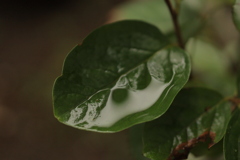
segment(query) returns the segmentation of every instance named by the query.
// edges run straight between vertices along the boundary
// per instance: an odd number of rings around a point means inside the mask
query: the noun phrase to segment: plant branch
[[[232,113],[236,108],[237,110],[237,108],[240,104],[240,99],[237,97],[231,97],[227,99],[228,101],[232,103],[231,109]]]
[[[170,1],[171,0],[165,0],[166,3],[169,9],[173,22],[176,35],[179,46],[183,49],[185,48],[185,45],[182,38],[180,27],[178,21],[178,15],[176,11],[174,10]]]

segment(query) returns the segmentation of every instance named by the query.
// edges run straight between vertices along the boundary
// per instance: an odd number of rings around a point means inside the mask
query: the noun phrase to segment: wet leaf
[[[233,7],[233,19],[236,26],[239,31],[240,31],[240,0],[235,0],[235,3]]]
[[[144,134],[143,138],[144,142],[144,155],[149,158],[153,160],[174,160],[187,158],[190,151],[197,143],[201,142],[205,142],[209,141],[208,147],[210,147],[217,143],[221,140],[225,133],[226,127],[231,115],[230,104],[227,102],[218,103],[224,98],[218,93],[214,91],[208,89],[200,88],[190,88],[181,90],[175,99],[170,108],[164,115],[157,119],[153,121],[146,123],[144,130]]]
[[[225,136],[224,139],[224,152],[225,160],[239,160],[240,158],[240,109],[238,108],[237,108],[233,115],[233,116],[230,121],[228,125],[227,131]]]
[[[167,40],[157,28],[149,24],[138,21],[122,21],[115,23],[106,25],[96,30],[87,37],[81,45],[75,47],[66,58],[63,70],[63,75],[56,80],[53,92],[55,117],[61,122],[70,126],[82,129],[101,132],[116,132],[127,128],[136,124],[152,120],[162,115],[168,108],[176,95],[186,82],[189,76],[190,68],[188,57],[181,49],[174,47],[163,48],[168,44]]]

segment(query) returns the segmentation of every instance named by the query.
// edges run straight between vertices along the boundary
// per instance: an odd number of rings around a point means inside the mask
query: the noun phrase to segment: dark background
[[[71,128],[60,123],[54,118],[53,113],[51,94],[52,94],[52,86],[56,77],[60,75],[64,59],[69,51],[94,29],[107,22],[111,15],[111,11],[123,0],[24,0],[2,0],[0,3],[0,160],[71,160],[75,159],[80,160],[132,160],[134,159],[129,150],[129,143],[128,130],[113,134],[103,134],[83,131]]]

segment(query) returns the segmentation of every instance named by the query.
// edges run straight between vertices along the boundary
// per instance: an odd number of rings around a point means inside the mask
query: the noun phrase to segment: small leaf
[[[55,117],[62,123],[81,129],[102,132],[116,132],[127,128],[136,124],[152,120],[162,115],[168,108],[176,95],[187,81],[190,73],[190,66],[188,58],[184,51],[176,47],[163,48],[169,43],[164,36],[157,28],[149,24],[139,21],[123,21],[115,23],[106,25],[96,30],[87,37],[80,46],[76,46],[70,53],[66,59],[63,70],[63,75],[56,80],[53,92]]]
[[[230,121],[228,125],[227,131],[225,136],[224,139],[224,150],[225,160],[239,160],[240,158],[240,110],[239,108],[234,112],[233,116]]]
[[[239,31],[240,31],[240,0],[236,0],[234,5],[233,8],[233,19],[236,26]]]
[[[210,147],[221,140],[225,133],[226,127],[231,115],[230,104],[227,102],[218,103],[223,97],[216,92],[208,89],[200,88],[188,88],[180,91],[176,97],[169,110],[162,116],[156,120],[149,122],[145,124],[143,140],[144,140],[144,155],[149,158],[153,160],[174,160],[187,158],[190,151],[197,143],[202,142],[206,142],[209,138],[211,142],[207,145]]]

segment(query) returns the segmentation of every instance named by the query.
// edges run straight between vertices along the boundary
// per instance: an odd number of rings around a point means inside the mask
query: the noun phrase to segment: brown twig
[[[179,45],[183,50],[185,47],[185,45],[182,38],[180,27],[178,21],[178,15],[176,11],[174,10],[170,1],[171,0],[165,0],[166,3],[169,9],[173,22],[174,26],[177,39]]]
[[[240,104],[240,99],[237,97],[231,97],[227,99],[228,101],[232,103],[231,109],[232,113],[236,108],[237,110],[237,108]]]

